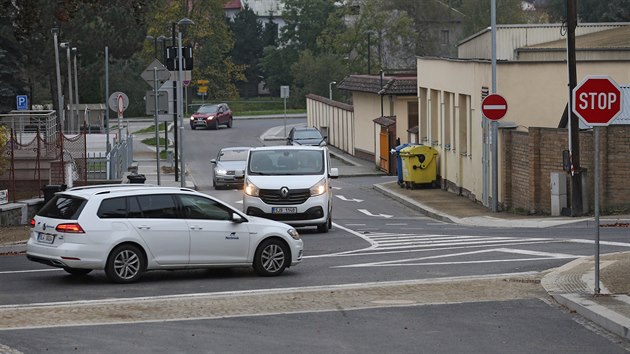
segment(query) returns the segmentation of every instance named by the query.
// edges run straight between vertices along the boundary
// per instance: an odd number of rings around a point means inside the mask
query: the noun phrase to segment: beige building
[[[491,171],[484,173],[484,164],[490,167],[491,155],[483,162],[485,131],[482,126],[481,100],[490,92],[492,79],[490,56],[490,31],[486,30],[463,41],[460,45],[459,58],[455,59],[418,57],[417,64],[419,116],[418,137],[420,142],[435,147],[439,152],[439,174],[442,179],[443,187],[481,201],[485,193],[489,193],[488,181]],[[517,26],[497,26],[497,92],[506,98],[508,105],[508,113],[500,122],[501,126],[525,131],[531,127],[557,128],[569,97],[565,40],[560,39],[560,25],[535,25]],[[577,57],[577,79],[579,83],[586,75],[609,75],[621,85],[630,83],[630,46],[629,25],[625,24],[592,24],[580,25],[576,33],[583,35],[576,37]],[[499,183],[498,198],[500,204],[503,200],[504,186]],[[498,166],[499,182],[503,177],[500,153]],[[502,143],[499,138],[499,152]]]

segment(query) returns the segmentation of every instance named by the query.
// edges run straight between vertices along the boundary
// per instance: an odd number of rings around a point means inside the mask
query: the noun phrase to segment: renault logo
[[[283,187],[280,189],[280,193],[282,197],[283,198],[287,198],[287,197],[289,193],[289,189],[287,187]]]

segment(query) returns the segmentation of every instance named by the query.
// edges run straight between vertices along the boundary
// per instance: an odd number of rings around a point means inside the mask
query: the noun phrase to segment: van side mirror
[[[334,179],[338,178],[339,174],[338,168],[331,168],[330,170],[329,177],[333,179]]]

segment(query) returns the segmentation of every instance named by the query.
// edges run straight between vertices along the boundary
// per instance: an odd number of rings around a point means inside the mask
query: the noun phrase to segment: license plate
[[[52,244],[54,241],[55,236],[53,235],[41,233],[39,233],[37,239],[37,241],[43,243]]]
[[[297,208],[295,207],[273,207],[272,209],[272,213],[275,214],[293,214],[297,213]]]

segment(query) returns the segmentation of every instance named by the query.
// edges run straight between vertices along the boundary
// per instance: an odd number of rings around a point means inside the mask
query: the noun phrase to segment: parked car
[[[321,132],[317,128],[311,127],[293,127],[290,131],[287,140],[287,145],[295,145],[318,146],[326,146],[326,136],[322,136]]]
[[[285,222],[294,226],[317,226],[319,232],[326,233],[332,226],[332,190],[330,184],[331,179],[338,178],[338,168],[330,168],[329,151],[324,147],[302,146],[266,146],[252,148],[249,153],[246,171],[243,198],[243,210],[246,214],[268,218],[274,220]]]
[[[247,157],[250,147],[228,147],[220,149],[220,150],[216,158],[210,160],[211,164],[214,165],[213,172],[213,188],[218,189],[224,187],[237,185],[242,189],[244,178],[244,172],[246,167]]]
[[[223,267],[252,267],[261,276],[275,276],[281,274],[286,268],[300,263],[303,255],[303,243],[298,232],[294,228],[282,223],[246,215],[218,199],[190,189],[133,184],[123,184],[115,186],[107,185],[78,187],[57,193],[53,199],[44,205],[31,221],[31,234],[27,244],[26,256],[29,260],[61,268],[72,275],[83,276],[94,270],[103,270],[110,280],[117,283],[128,283],[138,280],[143,273],[148,270]]]
[[[217,104],[205,104],[199,107],[197,111],[193,113],[190,119],[190,125],[193,130],[198,127],[203,128],[209,128],[214,130],[218,129],[219,125],[224,125],[231,129],[233,123],[233,118],[232,111],[226,103],[221,103]]]

